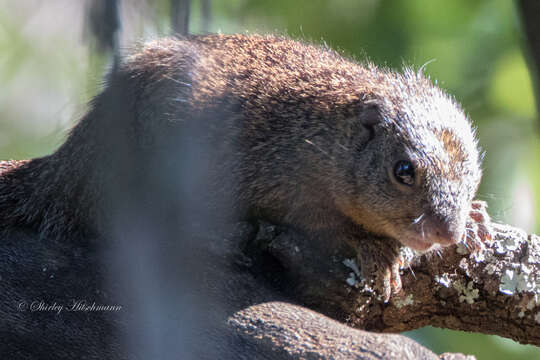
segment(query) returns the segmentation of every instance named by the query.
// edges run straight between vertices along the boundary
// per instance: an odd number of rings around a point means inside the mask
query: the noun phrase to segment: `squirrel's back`
[[[69,191],[74,193],[46,196],[40,192],[39,184],[24,180],[35,187],[36,198],[44,201],[33,207],[57,219],[70,218],[70,208],[87,206],[78,202],[100,203],[96,196],[105,185],[99,181],[118,182],[112,173],[119,172],[115,164],[130,164],[120,154],[146,157],[134,166],[141,169],[136,176],[146,176],[154,171],[165,171],[175,156],[190,149],[182,143],[201,141],[194,147],[214,177],[214,187],[228,195],[236,205],[292,223],[306,220],[308,228],[322,222],[334,222],[337,213],[374,232],[401,239],[410,244],[419,233],[429,238],[430,228],[447,227],[444,232],[455,241],[464,225],[467,210],[480,180],[479,155],[470,122],[457,103],[420,73],[407,69],[402,73],[379,68],[369,63],[356,63],[327,48],[275,36],[247,35],[207,35],[157,40],[149,43],[127,58],[110,77],[106,89],[96,98],[90,111],[73,130],[65,144],[47,160],[41,160],[38,168],[55,167],[43,181],[56,192]],[[75,184],[67,187],[53,181]],[[54,207],[54,201],[69,203]],[[432,241],[447,241],[434,235]]]

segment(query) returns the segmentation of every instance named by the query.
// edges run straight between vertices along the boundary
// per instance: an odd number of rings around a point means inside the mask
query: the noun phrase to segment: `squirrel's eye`
[[[413,164],[409,161],[402,160],[397,162],[394,168],[394,175],[397,181],[405,185],[412,186],[415,182],[415,172]]]

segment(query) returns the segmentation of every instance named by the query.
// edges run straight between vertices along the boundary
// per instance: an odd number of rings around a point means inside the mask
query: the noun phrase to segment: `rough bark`
[[[493,239],[483,243],[483,250],[470,252],[463,244],[442,249],[438,252],[409,257],[402,270],[403,291],[384,304],[375,292],[363,283],[350,255],[337,248],[331,253],[321,254],[318,247],[293,230],[261,222],[257,235],[248,242],[248,251],[258,263],[269,262],[264,259],[269,257],[280,265],[273,268],[263,267],[267,277],[278,283],[280,278],[286,277],[282,290],[297,302],[356,328],[377,332],[401,332],[429,325],[445,328],[494,334],[513,339],[524,344],[540,345],[540,242],[538,237],[507,225],[493,224]],[[240,311],[230,318],[230,325],[246,336],[287,352],[292,359],[301,358],[327,359],[332,358],[388,358],[393,351],[408,351],[408,346],[401,337],[396,346],[395,338],[382,334],[361,332],[332,321],[307,309],[284,303],[266,303],[253,306]],[[428,354],[419,352],[406,358],[430,358]],[[462,355],[445,354],[446,358]],[[404,253],[405,258],[412,255]]]
[[[235,314],[229,321],[230,325],[247,339],[259,342],[259,348],[266,347],[268,353],[283,352],[283,359],[423,359],[474,359],[460,354],[444,354],[440,357],[410,339],[400,335],[386,334],[379,334],[353,329],[305,308],[286,303],[276,302],[270,302],[250,307]]]

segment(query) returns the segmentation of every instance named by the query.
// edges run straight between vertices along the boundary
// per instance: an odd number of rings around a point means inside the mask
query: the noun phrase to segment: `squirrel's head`
[[[337,202],[342,211],[367,230],[395,238],[405,245],[417,250],[427,250],[435,244],[446,245],[457,243],[466,233],[466,221],[481,178],[480,156],[474,133],[469,120],[460,107],[454,100],[420,74],[408,70],[403,74],[387,72],[381,85],[364,104],[358,116],[351,120],[348,126],[355,127],[352,151],[354,155],[346,166],[354,176],[345,183],[334,184]]]

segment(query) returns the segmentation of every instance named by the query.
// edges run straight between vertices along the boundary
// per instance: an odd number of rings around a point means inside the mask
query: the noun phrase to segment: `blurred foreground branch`
[[[191,0],[171,0],[171,26],[173,31],[178,34],[185,35],[189,34],[189,28],[190,8]]]
[[[540,81],[539,77],[540,65],[540,23],[538,20],[540,17],[540,2],[533,0],[521,0],[516,3],[522,20],[524,33],[525,33],[526,46],[528,47],[528,52],[530,56],[529,63],[532,75],[531,77],[535,88],[537,110],[540,110],[540,102],[539,91]]]
[[[118,43],[117,34],[120,27],[120,22],[118,4],[118,0],[94,0],[89,2],[86,11],[86,26],[88,33],[88,37],[94,41],[98,50],[103,53],[109,52],[116,56],[118,51]]]

